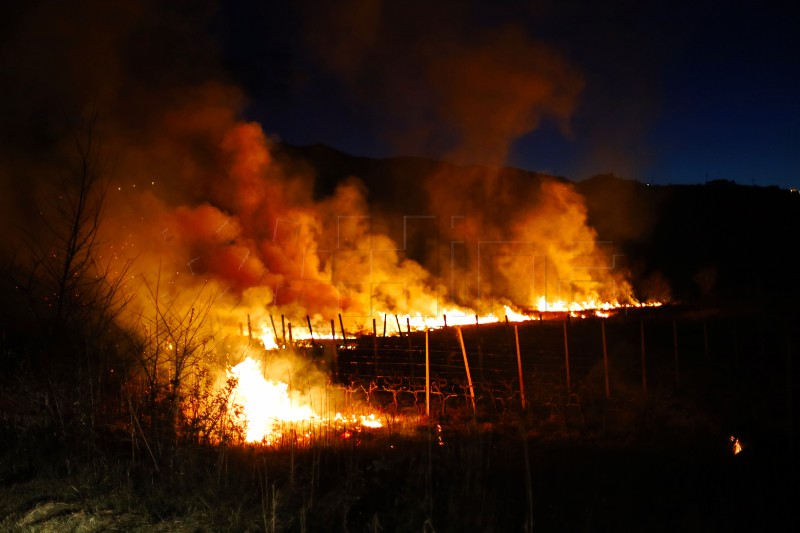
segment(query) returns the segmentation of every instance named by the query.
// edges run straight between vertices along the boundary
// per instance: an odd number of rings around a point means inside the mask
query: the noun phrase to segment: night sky
[[[574,2],[369,2],[356,0],[336,3],[335,9],[302,2],[275,7],[260,1],[222,5],[212,26],[227,70],[252,97],[246,114],[287,142],[299,144],[324,143],[351,154],[369,156],[420,155],[471,163],[504,164],[579,180],[602,173],[659,184],[696,183],[722,179],[748,185],[795,187],[800,183],[800,115],[795,94],[800,79],[799,38],[792,9],[763,2],[644,2],[617,0],[584,6]],[[520,102],[516,97],[526,89],[525,75],[554,83],[553,94]],[[525,124],[506,128],[491,123],[515,113],[537,115]],[[461,102],[460,108],[448,107],[447,101]],[[485,136],[473,132],[484,128]]]
[[[298,145],[323,143],[353,155],[373,157],[418,156],[546,172],[578,181],[602,173],[658,184],[697,183],[723,179],[746,185],[797,187],[800,182],[800,117],[796,97],[800,76],[800,39],[795,16],[786,2],[648,2],[617,0],[589,4],[550,1],[340,1],[101,2],[87,0],[64,7],[57,2],[40,0],[9,5],[0,24],[0,61],[4,74],[0,105],[4,157],[46,151],[66,134],[59,120],[76,116],[92,106],[129,142],[138,135],[152,135],[154,118],[193,99],[185,94],[212,81],[226,87],[238,119],[257,121],[270,136]]]

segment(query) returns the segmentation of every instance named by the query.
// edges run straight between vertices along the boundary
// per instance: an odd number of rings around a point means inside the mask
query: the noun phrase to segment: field
[[[96,432],[91,442],[78,438],[86,432],[54,432],[47,425],[14,432],[13,412],[5,415],[0,470],[0,528],[11,531],[653,531],[773,530],[793,519],[792,362],[798,348],[794,317],[761,311],[732,313],[675,307],[621,311],[607,318],[550,316],[516,325],[511,323],[471,326],[445,328],[429,332],[430,416],[425,416],[425,332],[395,336],[367,335],[334,344],[322,340],[296,349],[330,375],[329,401],[378,413],[383,428],[330,428],[305,441],[290,429],[277,445],[182,445],[156,461],[142,440],[119,432]],[[474,408],[463,354],[473,383]]]

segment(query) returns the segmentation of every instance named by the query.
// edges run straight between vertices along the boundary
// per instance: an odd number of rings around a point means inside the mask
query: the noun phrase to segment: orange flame
[[[235,415],[236,422],[246,428],[245,438],[246,442],[271,442],[280,435],[279,426],[281,422],[295,422],[319,419],[318,415],[307,405],[294,405],[289,393],[287,384],[268,380],[262,376],[260,363],[248,357],[242,362],[228,370],[228,376],[237,379],[237,384],[229,404],[232,412],[240,414]],[[237,406],[242,408],[237,411]]]
[[[336,413],[334,417],[326,419],[315,412],[310,406],[293,399],[286,383],[264,379],[260,363],[249,357],[227,371],[228,378],[236,378],[236,385],[228,405],[234,423],[244,430],[245,442],[272,445],[279,441],[287,424],[302,424],[302,431],[292,426],[294,436],[306,442],[316,432],[312,430],[328,426],[338,430],[342,426],[353,426],[378,429],[383,427],[382,421],[374,414],[361,415]]]

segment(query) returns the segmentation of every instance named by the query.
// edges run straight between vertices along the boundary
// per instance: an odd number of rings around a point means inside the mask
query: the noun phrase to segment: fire
[[[260,363],[248,357],[242,362],[227,371],[229,376],[237,379],[237,384],[229,404],[232,412],[237,413],[236,421],[246,429],[245,438],[246,442],[271,442],[280,435],[279,428],[280,423],[287,422],[313,421],[320,418],[308,405],[294,405],[289,395],[287,384],[268,380],[263,377]],[[241,407],[240,412],[235,407]]]
[[[379,428],[383,427],[383,423],[373,414],[356,416],[354,414],[349,417],[346,417],[340,413],[336,413],[334,420],[335,422],[346,423],[359,424],[362,426],[372,428]]]
[[[530,316],[516,312],[509,307],[510,306],[505,306],[505,310],[506,316],[509,321],[516,322],[526,321],[531,320]]]
[[[730,436],[730,440],[732,444],[732,451],[734,455],[738,455],[743,449],[743,447],[739,439],[734,436]]]
[[[262,325],[262,333],[260,338],[266,350],[276,350],[280,348],[277,342],[277,336],[274,332],[270,332],[266,325]]]
[[[545,319],[551,317],[562,317],[566,313],[575,318],[585,318],[589,316],[604,318],[619,310],[634,307],[657,307],[664,304],[657,302],[623,304],[616,302],[582,301],[567,302],[561,300],[547,301],[542,297],[537,300],[536,312],[504,305],[504,317],[499,317],[491,313],[480,315],[472,310],[456,307],[448,307],[441,309],[441,314],[434,316],[419,312],[412,314],[399,315],[388,312],[374,313],[375,324],[383,324],[382,330],[386,336],[404,335],[407,330],[419,332],[420,331],[440,329],[449,326],[468,326],[478,324],[493,324],[504,320],[517,323]],[[341,332],[331,332],[329,325],[318,317],[312,328],[288,328],[289,334],[286,339],[300,342],[315,341],[331,341],[340,338]],[[281,336],[264,322],[259,336],[266,350],[276,350],[288,348],[287,343],[281,340]],[[366,322],[350,321],[346,329],[346,336],[351,337],[370,333],[372,328]]]
[[[272,445],[280,439],[287,424],[291,425],[294,437],[307,441],[326,427],[330,427],[337,431],[342,427],[353,427],[379,429],[385,424],[373,413],[362,415],[337,413],[331,418],[325,418],[314,411],[309,405],[299,404],[292,397],[286,383],[264,379],[260,363],[249,357],[227,371],[228,378],[235,378],[237,382],[228,406],[233,416],[234,423],[245,431],[245,442]],[[295,425],[302,425],[300,429]]]

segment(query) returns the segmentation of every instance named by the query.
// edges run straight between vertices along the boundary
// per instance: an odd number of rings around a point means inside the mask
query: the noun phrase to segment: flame
[[[386,336],[396,336],[406,334],[408,330],[416,332],[439,329],[449,326],[464,326],[499,323],[501,319],[491,313],[480,315],[469,309],[454,307],[445,307],[439,316],[426,315],[422,313],[399,315],[388,312],[374,313],[376,324],[386,322],[382,328]],[[592,316],[603,318],[609,317],[616,311],[629,308],[656,307],[664,304],[660,302],[622,304],[618,302],[600,302],[596,301],[566,302],[561,300],[547,301],[542,297],[538,299],[536,315],[523,309],[516,309],[507,304],[503,306],[505,320],[516,323],[537,320],[543,320],[548,317],[562,317],[566,313],[575,318],[585,318]],[[291,330],[291,339],[296,342],[333,341],[341,338],[339,332],[321,333],[323,331],[330,331],[330,326],[318,317],[313,326],[313,333],[306,328],[296,328]],[[284,349],[288,347],[275,330],[263,323],[260,338],[266,351]],[[365,323],[354,320],[349,323],[345,333],[350,338],[363,334],[372,334],[372,328]]]
[[[364,427],[375,428],[379,428],[383,427],[383,423],[379,420],[377,418],[375,414],[363,415],[356,416],[355,414],[346,417],[340,413],[336,413],[334,420],[335,422],[346,423],[359,424]]]
[[[280,435],[279,426],[281,422],[313,421],[320,418],[308,405],[294,405],[289,395],[287,384],[268,380],[263,377],[260,363],[248,357],[242,362],[228,370],[228,376],[237,379],[237,384],[229,403],[237,423],[246,429],[245,438],[246,442],[271,442]]]
[[[506,305],[505,308],[505,314],[509,321],[516,322],[531,320],[530,316],[520,313],[516,312]]]
[[[308,441],[324,427],[330,427],[337,431],[346,426],[342,435],[346,438],[352,435],[349,427],[381,429],[384,425],[375,413],[361,415],[336,413],[333,418],[325,418],[316,413],[310,406],[298,402],[292,398],[286,383],[264,379],[260,362],[248,357],[243,361],[227,370],[228,378],[236,378],[236,384],[228,404],[234,423],[244,430],[245,442],[252,443],[275,444],[283,435],[283,430],[287,424],[293,425],[302,424],[302,429],[291,427],[293,437],[301,441]]]
[[[730,440],[732,444],[732,451],[734,455],[737,455],[742,452],[743,448],[743,447],[739,439],[734,436],[730,436]]]
[[[280,349],[277,340],[277,335],[269,330],[265,323],[261,326],[262,334],[259,336],[266,350],[275,350]]]

